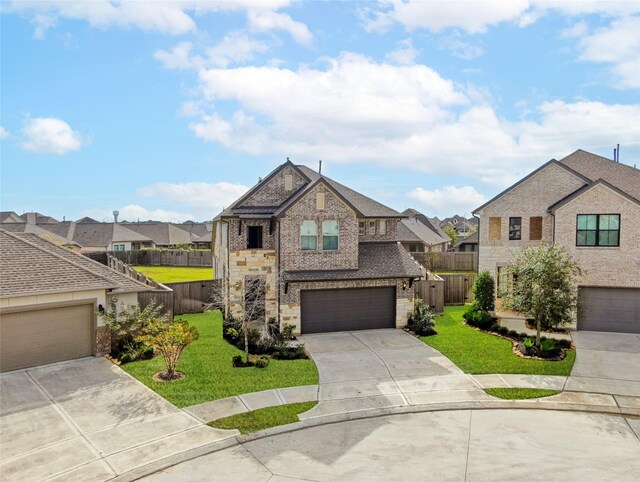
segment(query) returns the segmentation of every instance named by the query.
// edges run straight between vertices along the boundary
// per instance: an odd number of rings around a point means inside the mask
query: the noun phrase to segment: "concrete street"
[[[537,410],[467,410],[395,415],[323,425],[255,440],[183,463],[142,479],[148,482],[191,481],[278,481],[305,480],[394,481],[441,480],[462,481],[517,480],[552,481],[597,480],[636,481],[640,478],[640,420],[613,415]]]
[[[174,406],[105,359],[93,357],[0,374],[0,478],[4,481],[38,481],[50,478],[58,480],[105,480],[156,460],[233,436],[238,432],[211,429],[190,415]]]

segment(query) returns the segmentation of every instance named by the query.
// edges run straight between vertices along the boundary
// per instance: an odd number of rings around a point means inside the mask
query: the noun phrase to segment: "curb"
[[[296,432],[308,428],[350,421],[396,415],[432,412],[467,410],[490,410],[521,409],[577,412],[640,417],[640,408],[600,405],[555,402],[542,399],[515,400],[503,400],[497,399],[488,401],[446,402],[420,405],[388,407],[355,411],[318,417],[267,429],[259,432],[235,436],[180,453],[143,466],[108,480],[115,482],[131,482],[181,463],[231,447],[281,434]]]

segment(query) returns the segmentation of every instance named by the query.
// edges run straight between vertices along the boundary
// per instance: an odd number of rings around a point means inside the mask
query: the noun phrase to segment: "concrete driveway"
[[[35,368],[0,374],[0,477],[3,481],[70,480],[106,480],[159,459],[232,436],[236,432],[213,430],[171,404],[103,358],[87,358]]]
[[[318,405],[301,417],[312,417],[352,410],[362,410],[422,403],[428,398],[433,399],[446,392],[451,396],[467,400],[483,399],[487,397],[471,378],[466,375],[447,358],[440,353],[404,331],[393,329],[372,330],[306,335],[299,337],[306,346],[318,368],[319,380]]]
[[[537,410],[467,410],[395,415],[328,424],[259,439],[188,461],[142,479],[147,482],[262,481],[276,482],[307,480],[322,481],[416,481],[420,480],[449,481],[533,480],[542,481],[595,480],[637,481],[640,473],[640,420],[613,415]]]
[[[640,334],[611,333],[584,331],[573,331],[572,337],[576,346],[576,359],[573,369],[564,390],[613,394],[617,395],[640,396]]]

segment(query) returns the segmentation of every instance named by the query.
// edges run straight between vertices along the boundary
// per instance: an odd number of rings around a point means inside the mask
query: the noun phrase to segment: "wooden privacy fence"
[[[423,266],[430,271],[476,271],[478,266],[478,252],[428,252],[426,253],[411,253],[414,258]]]
[[[140,293],[138,299],[141,307],[145,307],[155,298],[157,303],[163,305],[175,315],[183,314],[198,313],[203,311],[211,306],[212,294],[215,289],[219,289],[221,280],[203,280],[201,281],[195,281],[164,284],[172,291],[160,291],[156,290],[148,292]]]
[[[461,305],[467,303],[473,302],[474,299],[472,289],[476,277],[476,273],[471,273],[467,274],[443,274],[439,275],[444,281],[444,305]]]
[[[444,280],[437,276],[430,279],[415,282],[414,284],[416,297],[420,298],[423,302],[431,307],[435,313],[440,314],[444,313]]]
[[[121,252],[111,252],[109,253],[125,263],[130,265],[151,266],[178,266],[201,267],[207,267],[212,266],[212,255],[211,251],[180,250],[132,250]]]

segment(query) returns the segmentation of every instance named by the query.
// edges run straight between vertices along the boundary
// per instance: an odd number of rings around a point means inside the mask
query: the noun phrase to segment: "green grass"
[[[268,428],[297,422],[299,421],[298,414],[309,410],[318,403],[316,402],[304,402],[265,408],[235,415],[210,422],[208,425],[215,428],[226,429],[238,429],[243,434],[260,431]]]
[[[318,384],[318,374],[314,363],[310,359],[290,360],[272,360],[267,368],[233,368],[231,362],[232,355],[242,355],[242,352],[222,339],[222,317],[219,311],[187,315],[182,315],[178,318],[185,319],[199,330],[199,339],[187,346],[183,352],[177,368],[187,376],[183,380],[171,382],[156,382],[151,377],[156,373],[164,370],[164,363],[161,355],[151,359],[124,364],[120,367],[178,407],[184,407],[245,393],[269,389],[314,384]]]
[[[213,279],[213,268],[209,267],[187,267],[165,266],[134,266],[134,269],[160,283],[180,282],[191,281],[208,280]]]
[[[466,373],[473,374],[491,374],[495,373],[510,374],[526,374],[566,376],[570,374],[575,358],[575,350],[568,350],[565,359],[558,361],[532,360],[519,357],[513,354],[511,341],[462,325],[462,314],[467,310],[469,306],[446,306],[444,315],[437,317],[435,328],[439,334],[429,337],[421,337],[422,341],[436,349],[451,360]]]
[[[547,397],[559,394],[561,391],[546,389],[524,388],[488,388],[483,390],[488,394],[495,397],[503,399],[512,400],[529,399]]]

